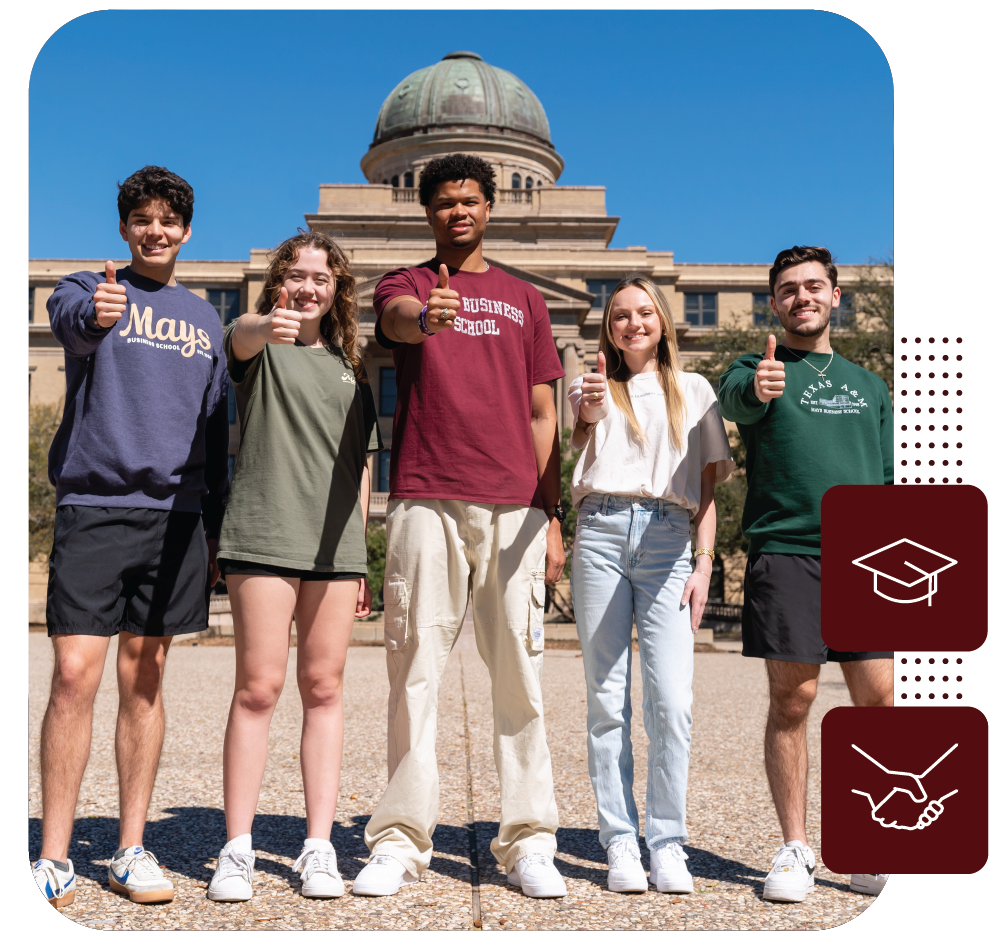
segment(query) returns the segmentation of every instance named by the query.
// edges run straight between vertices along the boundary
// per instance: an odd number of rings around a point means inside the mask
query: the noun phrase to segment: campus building
[[[605,299],[622,276],[638,271],[660,285],[676,320],[682,356],[689,361],[708,351],[708,337],[717,326],[751,316],[768,301],[767,264],[676,263],[673,252],[639,246],[609,247],[620,218],[607,214],[605,186],[557,186],[565,159],[555,148],[545,110],[535,94],[515,75],[485,62],[474,52],[454,52],[403,79],[387,97],[376,120],[372,142],[360,161],[366,184],[319,184],[317,211],[303,215],[308,227],[334,234],[350,259],[358,285],[363,353],[377,403],[385,444],[390,446],[396,389],[392,355],[375,341],[372,297],[378,278],[391,269],[418,264],[433,257],[434,243],[415,189],[421,168],[434,156],[467,151],[488,160],[495,168],[500,188],[485,240],[486,261],[534,285],[546,300],[566,376],[556,390],[561,423],[569,423],[570,411],[564,390],[577,375],[594,367],[601,314]],[[93,259],[32,259],[29,263],[29,377],[31,402],[57,401],[65,392],[63,353],[48,327],[46,301],[60,277],[83,268],[102,272],[105,258]],[[177,261],[176,278],[213,304],[225,323],[256,304],[271,246],[250,249],[244,261]],[[389,448],[371,466],[373,483],[372,516],[383,516],[388,490]],[[840,266],[839,279],[846,298],[839,315],[846,315],[848,287],[858,279],[858,267]],[[237,453],[239,436],[233,395],[231,399],[231,453]]]

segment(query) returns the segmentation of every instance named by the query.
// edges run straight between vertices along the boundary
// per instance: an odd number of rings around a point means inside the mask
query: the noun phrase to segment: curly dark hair
[[[495,173],[490,164],[479,157],[470,154],[456,153],[432,159],[423,167],[419,180],[419,200],[421,205],[428,206],[439,185],[445,182],[471,179],[477,182],[484,197],[493,208],[495,204],[497,190]]]
[[[769,292],[774,297],[774,286],[778,276],[785,268],[812,261],[820,262],[824,267],[833,288],[837,287],[837,270],[830,252],[827,248],[814,246],[795,246],[779,252],[769,272]]]
[[[281,243],[270,255],[270,262],[265,275],[263,288],[256,305],[256,313],[267,315],[279,299],[285,273],[293,265],[302,249],[307,247],[327,253],[329,267],[335,278],[335,292],[332,307],[322,318],[319,325],[320,333],[328,343],[330,352],[342,355],[350,364],[358,382],[367,383],[368,379],[358,349],[359,316],[355,296],[355,279],[350,271],[348,260],[339,245],[330,237],[324,233],[299,229],[299,233]]]
[[[186,228],[193,216],[194,194],[192,187],[182,178],[163,167],[148,165],[129,176],[123,183],[118,184],[118,207],[120,220],[126,223],[130,212],[152,201],[160,201],[168,203],[172,209],[180,215]]]

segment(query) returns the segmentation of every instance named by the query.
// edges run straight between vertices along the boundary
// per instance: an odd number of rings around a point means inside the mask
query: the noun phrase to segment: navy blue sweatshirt
[[[117,272],[117,283],[125,285],[128,310],[109,330],[96,325],[93,294],[105,275],[82,270],[60,280],[47,304],[53,334],[65,349],[66,397],[64,416],[49,453],[49,477],[56,488],[57,504],[147,508],[203,512],[206,536],[217,538],[228,493],[228,376],[222,344],[222,329],[216,309],[183,287],[164,285],[125,268]]]

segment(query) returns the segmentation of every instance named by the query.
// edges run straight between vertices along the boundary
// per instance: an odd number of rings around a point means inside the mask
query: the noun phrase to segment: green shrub
[[[46,559],[51,549],[54,531],[55,505],[55,490],[48,479],[48,451],[61,420],[63,405],[60,401],[54,404],[39,404],[29,405],[29,542],[28,546],[29,560]]]
[[[372,603],[375,610],[383,609],[383,598],[382,594],[386,559],[386,529],[383,524],[372,522],[368,525],[366,538],[367,548],[368,580],[373,598]]]

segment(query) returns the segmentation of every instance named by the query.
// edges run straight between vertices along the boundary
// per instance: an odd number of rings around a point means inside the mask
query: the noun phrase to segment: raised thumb
[[[285,287],[281,287],[279,299],[277,305],[278,308],[283,309],[288,309],[288,292]]]
[[[444,289],[448,289],[448,270],[445,264],[440,264],[438,280],[438,288]]]
[[[109,260],[105,262],[105,272],[106,282],[109,284],[116,284],[116,271],[114,261]]]
[[[603,352],[599,351],[597,355],[597,373],[603,376],[606,376],[606,360]]]
[[[771,361],[775,359],[776,339],[774,335],[769,335],[768,338],[766,351],[763,359]]]

